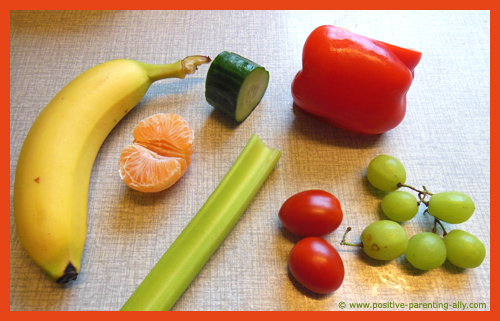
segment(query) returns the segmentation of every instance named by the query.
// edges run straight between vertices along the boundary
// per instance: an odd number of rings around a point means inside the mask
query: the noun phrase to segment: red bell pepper
[[[303,49],[302,68],[295,77],[292,84],[292,95],[297,109],[306,114],[329,124],[349,131],[367,134],[379,134],[391,130],[403,120],[406,110],[406,96],[414,76],[414,70],[421,58],[421,52],[396,46],[362,36],[337,27],[325,25],[317,28],[308,36]]]

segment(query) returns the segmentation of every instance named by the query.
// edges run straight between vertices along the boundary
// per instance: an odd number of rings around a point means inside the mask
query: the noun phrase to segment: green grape
[[[486,250],[484,244],[475,236],[463,230],[456,229],[446,234],[444,241],[447,251],[447,259],[454,265],[461,268],[474,268],[481,265],[486,255]]]
[[[367,177],[370,183],[375,187],[383,191],[389,192],[397,190],[399,183],[404,184],[406,180],[406,172],[404,167],[399,160],[391,156],[385,155],[380,155],[376,157],[369,163],[367,171]]]
[[[405,255],[408,261],[416,268],[422,270],[429,270],[437,268],[445,262],[447,257],[447,252],[445,244],[442,238],[435,234],[430,232],[424,232],[413,236],[409,241]]]
[[[408,245],[408,237],[404,229],[396,222],[388,220],[381,220],[371,224],[365,228],[361,235],[361,241],[363,245],[363,249],[366,254],[372,258],[379,260],[392,260],[404,254]]]
[[[453,224],[458,224],[467,221],[472,215],[475,209],[474,201],[467,195],[463,193],[450,191],[451,192],[443,192],[432,195],[429,201],[428,212],[433,216],[442,221]]]
[[[418,205],[416,197],[412,194],[408,192],[404,191],[396,191],[388,194],[382,199],[381,206],[384,213],[389,219],[399,222],[407,221],[413,218],[418,212]]]

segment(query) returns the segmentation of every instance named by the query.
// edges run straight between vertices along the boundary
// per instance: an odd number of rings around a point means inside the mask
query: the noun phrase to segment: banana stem
[[[196,55],[194,56],[190,56],[171,64],[162,64],[158,65],[152,64],[144,64],[144,67],[147,71],[149,77],[153,82],[161,79],[172,78],[178,78],[183,79],[188,74],[193,74],[197,70],[197,66],[211,62],[211,59],[207,56]]]
[[[196,215],[186,227],[120,310],[125,311],[140,311],[169,310],[204,266],[231,230],[248,206],[270,173],[281,156],[281,152],[267,147],[257,135],[253,135],[235,162],[215,190]]]

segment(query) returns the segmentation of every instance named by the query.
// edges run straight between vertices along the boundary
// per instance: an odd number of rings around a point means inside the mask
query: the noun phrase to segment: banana
[[[152,83],[160,79],[169,78],[184,78],[186,74],[193,74],[199,65],[210,62],[210,58],[203,56],[191,56],[171,64],[159,65],[145,64],[137,61],[125,59],[107,61],[84,72],[64,87],[49,103],[42,111],[32,126],[25,140],[19,157],[16,171],[14,191],[14,212],[17,231],[21,242],[29,256],[52,278],[59,283],[65,283],[76,278],[81,268],[81,258],[87,234],[87,213],[88,191],[91,172],[96,156],[104,140],[115,126],[144,96]]]

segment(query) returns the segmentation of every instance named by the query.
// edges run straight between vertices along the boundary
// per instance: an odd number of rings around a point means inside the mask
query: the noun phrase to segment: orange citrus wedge
[[[166,189],[171,186],[183,176],[191,162],[191,156],[194,151],[193,141],[194,135],[190,126],[181,116],[174,114],[156,114],[141,121],[134,129],[134,143],[124,147],[121,153],[119,163],[119,172],[121,177],[128,186],[136,190],[144,192],[158,192]]]

